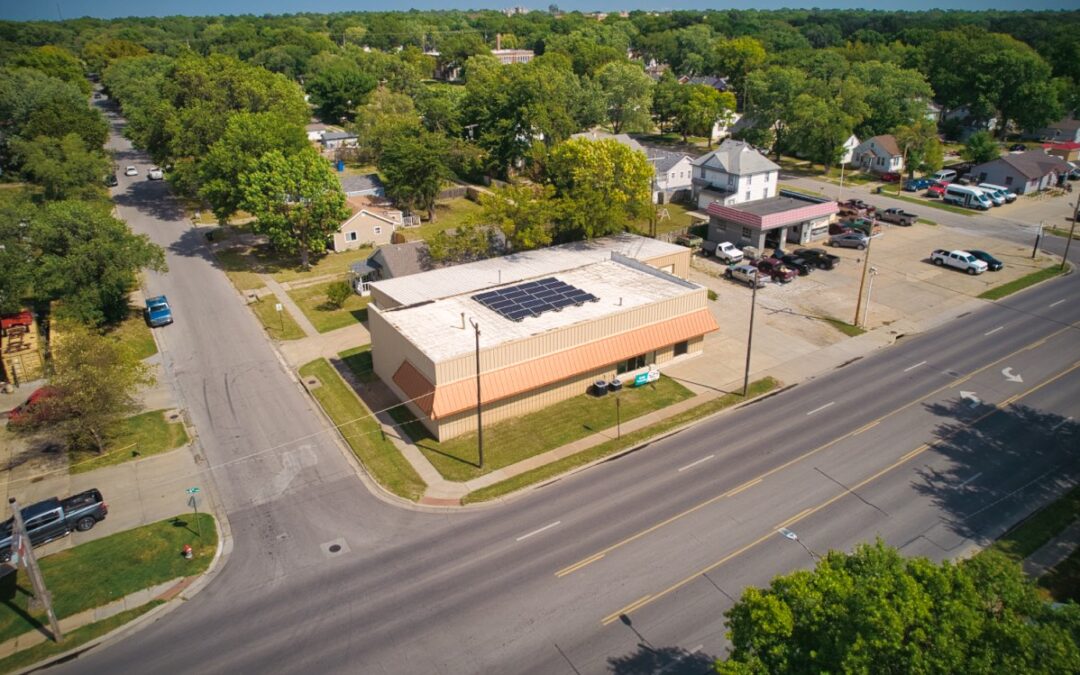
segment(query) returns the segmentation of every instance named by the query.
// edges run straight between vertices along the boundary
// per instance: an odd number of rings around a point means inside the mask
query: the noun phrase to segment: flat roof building
[[[684,279],[689,263],[689,249],[629,235],[527,252],[370,284],[376,302],[368,308],[374,371],[440,441],[475,430],[477,400],[475,322],[479,327],[480,392],[484,424],[519,416],[584,393],[595,380],[627,379],[669,361],[701,353],[704,335],[718,328],[707,306],[707,289]]]

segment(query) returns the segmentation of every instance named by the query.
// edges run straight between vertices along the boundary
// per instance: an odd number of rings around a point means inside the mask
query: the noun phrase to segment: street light
[[[815,562],[819,561],[819,557],[801,541],[795,532],[787,528],[779,528],[777,532],[787,538],[800,544],[802,547]]]
[[[866,280],[869,267],[868,263],[871,249],[873,228],[872,224],[870,230],[871,236],[867,236],[867,244],[865,252],[864,263],[859,290],[855,315],[853,321],[853,326],[858,326],[860,317],[863,298],[863,290],[866,284]]]
[[[869,274],[870,276],[866,296],[866,301],[863,308],[862,325],[865,326],[867,318],[872,290],[873,282],[878,272],[876,267],[871,266],[869,269]]]
[[[1077,219],[1080,214],[1080,198],[1079,196],[1074,207],[1074,212],[1069,234],[1068,238],[1067,238],[1065,251],[1061,263],[1060,269],[1064,271],[1067,260],[1072,239],[1075,231]]]
[[[751,359],[751,353],[756,302],[756,293],[758,286],[759,272],[755,267],[752,277],[752,295],[748,337],[744,378],[744,383],[742,395],[745,398],[748,394],[748,389]]]

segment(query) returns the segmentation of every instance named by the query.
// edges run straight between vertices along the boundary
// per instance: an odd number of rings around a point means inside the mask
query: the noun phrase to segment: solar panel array
[[[549,277],[470,296],[475,300],[510,320],[519,322],[528,317],[536,317],[547,311],[558,311],[567,306],[580,306],[587,302],[598,302],[599,298],[553,277]]]

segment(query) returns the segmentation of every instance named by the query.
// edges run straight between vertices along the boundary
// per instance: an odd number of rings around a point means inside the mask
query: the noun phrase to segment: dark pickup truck
[[[891,208],[876,212],[879,220],[903,226],[912,226],[918,220],[918,216],[913,213],[907,212],[899,208]]]
[[[804,260],[808,264],[812,265],[822,270],[831,270],[840,263],[841,258],[822,249],[818,248],[803,248],[794,250],[793,255]]]
[[[840,214],[843,216],[848,216],[868,218],[873,218],[877,209],[872,205],[857,199],[850,199],[840,204]]]
[[[98,489],[91,489],[64,499],[52,498],[22,508],[21,513],[31,544],[35,547],[70,534],[72,530],[85,531],[90,530],[98,522],[105,519],[109,509]],[[13,520],[9,518],[0,525],[0,562],[8,562],[11,558],[11,551]]]

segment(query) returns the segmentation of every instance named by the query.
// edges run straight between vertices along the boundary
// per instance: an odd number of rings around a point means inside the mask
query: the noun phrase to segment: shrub
[[[327,304],[334,309],[338,309],[342,307],[345,302],[353,292],[351,285],[345,281],[340,281],[329,285],[326,292],[327,298]]]

